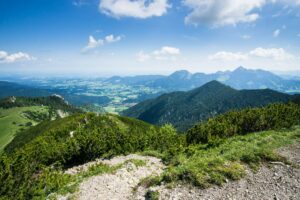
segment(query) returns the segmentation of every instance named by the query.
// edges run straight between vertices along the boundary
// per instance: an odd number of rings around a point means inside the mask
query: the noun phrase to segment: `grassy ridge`
[[[242,136],[235,136],[221,142],[218,146],[210,147],[207,145],[192,145],[187,148],[171,159],[169,168],[162,177],[156,178],[156,180],[168,182],[184,181],[204,188],[214,184],[220,185],[228,180],[235,180],[239,179],[245,175],[245,169],[244,164],[247,164],[255,170],[262,162],[269,161],[281,161],[285,162],[286,160],[276,153],[276,149],[296,142],[300,142],[300,127],[291,130],[281,131],[273,131],[257,132]]]
[[[0,151],[2,151],[5,146],[12,140],[17,132],[23,129],[26,129],[30,127],[25,125],[31,122],[33,126],[34,125],[38,122],[33,119],[28,118],[24,113],[24,112],[29,111],[33,113],[47,114],[49,112],[48,107],[35,106],[31,106],[29,107],[17,107],[8,109],[4,109],[0,108]]]
[[[177,143],[176,136],[176,131],[171,127],[167,126],[159,128],[141,121],[113,115],[103,115],[97,116],[94,114],[78,114],[66,118],[57,120],[59,122],[63,121],[65,123],[53,123],[48,127],[40,131],[39,135],[32,132],[34,136],[26,144],[19,148],[13,149],[9,155],[4,154],[0,160],[0,196],[11,197],[15,197],[21,199],[35,199],[53,192],[53,189],[45,190],[45,184],[51,188],[54,185],[61,185],[56,182],[65,182],[64,177],[57,177],[61,169],[87,162],[96,158],[103,157],[109,157],[122,154],[127,154],[140,151],[151,150],[165,151],[173,146],[181,146]]]
[[[22,139],[21,143],[25,143],[29,141],[31,137],[26,136],[30,135],[25,133],[26,137],[22,136],[23,132],[27,131],[28,127],[33,126],[43,121],[48,121],[60,117],[60,113],[66,115],[83,111],[70,105],[64,101],[61,97],[57,96],[49,96],[47,97],[9,97],[0,99],[0,152],[6,147],[9,142],[13,140],[16,135],[18,140]],[[46,124],[43,125],[47,126]]]

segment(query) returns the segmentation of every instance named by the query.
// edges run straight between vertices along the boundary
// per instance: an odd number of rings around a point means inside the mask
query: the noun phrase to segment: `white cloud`
[[[283,60],[289,60],[295,58],[293,55],[287,52],[282,48],[265,48],[259,47],[251,51],[250,52],[249,54],[253,56],[264,58],[270,58],[276,60],[282,61]]]
[[[4,51],[0,51],[0,63],[12,63],[22,61],[28,61],[35,60],[36,58],[29,55],[29,54],[21,52],[10,54],[8,54],[8,53]]]
[[[179,55],[180,53],[180,49],[173,47],[167,46],[165,46],[160,49],[153,52],[154,55],[159,55],[157,56],[164,55]]]
[[[105,41],[108,43],[111,43],[120,41],[122,38],[121,36],[116,36],[116,37],[113,35],[109,35],[105,37]]]
[[[254,49],[247,53],[237,52],[237,53],[225,51],[221,51],[216,53],[217,54],[210,55],[208,56],[209,60],[218,60],[230,62],[237,61],[252,59],[256,57],[261,58],[273,59],[278,61],[291,60],[295,58],[295,56],[287,52],[282,48],[265,48],[259,47]]]
[[[94,36],[89,36],[89,40],[87,46],[83,49],[88,50],[93,49],[100,46],[104,44],[104,41],[101,39],[98,40],[93,37]]]
[[[282,30],[278,29],[273,32],[273,37],[278,37],[280,35],[281,31]]]
[[[168,4],[168,0],[100,0],[99,8],[101,12],[107,15],[119,18],[120,17],[132,17],[139,18],[143,19],[155,16],[161,16],[167,13],[167,9],[171,6]]]
[[[260,16],[260,10],[267,4],[275,3],[288,8],[295,6],[300,6],[300,0],[183,0],[184,5],[191,9],[191,11],[185,18],[186,24],[191,24],[195,25],[204,24],[214,27],[218,27],[228,25],[236,25],[240,23],[246,23],[255,22]],[[273,15],[274,17],[282,14],[278,13]],[[289,12],[292,12],[291,8]]]
[[[207,24],[213,27],[216,27],[228,25],[235,25],[239,23],[254,22],[259,18],[259,13],[254,9],[258,9],[264,6],[268,0],[183,0],[183,3],[192,10],[185,18],[185,22],[188,24],[192,24],[196,25],[201,24]]]
[[[155,59],[158,60],[176,60],[176,55],[177,57],[180,53],[180,49],[173,47],[167,46],[162,47],[161,49],[153,51],[152,53]]]
[[[89,36],[89,38],[87,46],[82,49],[82,52],[86,52],[90,50],[94,49],[105,44],[116,42],[120,41],[122,38],[121,36],[115,36],[111,34],[112,35],[107,35],[107,36],[103,38],[105,39],[96,39],[95,37],[91,36]]]
[[[300,33],[296,36],[300,37]]]
[[[209,56],[209,60],[215,60],[232,61],[237,61],[244,60],[248,59],[248,56],[247,55],[240,52],[235,53],[231,52],[222,51],[220,52],[215,53],[217,54],[211,55]]]
[[[154,51],[151,53],[145,53],[142,51],[140,51],[137,55],[138,61],[143,62],[153,58],[153,59],[158,60],[173,60],[173,61],[177,59],[177,56],[181,55],[179,54],[181,53],[179,48],[172,47],[168,46],[164,46],[159,49]]]
[[[4,51],[0,51],[0,60],[4,59],[8,56],[7,52]]]

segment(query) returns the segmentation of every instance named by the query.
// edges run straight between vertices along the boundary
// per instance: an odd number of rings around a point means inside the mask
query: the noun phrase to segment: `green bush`
[[[212,144],[220,142],[220,138],[226,138],[231,137],[235,135],[244,135],[248,133],[276,129],[289,128],[300,123],[300,109],[298,105],[291,103],[289,104],[272,104],[268,106],[261,108],[257,108],[247,109],[239,111],[233,111],[216,117],[208,120],[207,122],[201,123],[188,130],[187,135],[187,144],[198,143],[208,143]]]

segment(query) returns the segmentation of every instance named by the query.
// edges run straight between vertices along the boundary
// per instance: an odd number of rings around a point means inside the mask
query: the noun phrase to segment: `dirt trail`
[[[118,200],[133,199],[133,190],[138,184],[142,179],[152,175],[156,176],[162,173],[165,167],[162,163],[160,159],[153,157],[147,156],[143,156],[132,154],[132,155],[116,157],[110,160],[97,160],[68,170],[66,173],[73,174],[77,173],[82,170],[86,170],[90,166],[100,162],[113,166],[121,164],[126,163],[123,167],[118,170],[113,174],[105,174],[97,176],[92,177],[86,180],[80,184],[78,192],[71,197],[73,198],[83,200]],[[138,167],[133,163],[129,161],[133,159],[142,160],[147,164],[144,166],[140,166]],[[60,197],[59,200],[69,199],[65,197]]]

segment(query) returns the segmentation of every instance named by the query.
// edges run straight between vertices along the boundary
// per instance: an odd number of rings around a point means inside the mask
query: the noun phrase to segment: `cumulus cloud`
[[[93,37],[94,36],[89,36],[88,44],[87,45],[84,49],[86,51],[92,49],[93,49],[100,46],[104,44],[104,40],[100,39],[98,40]]]
[[[139,18],[143,19],[155,16],[161,16],[167,13],[167,9],[171,6],[168,4],[168,0],[100,0],[99,9],[104,14],[118,18],[121,17],[130,17]]]
[[[259,47],[255,49],[254,49],[249,52],[245,53],[237,52],[238,53],[223,51],[215,53],[217,54],[209,55],[209,60],[213,60],[230,61],[239,61],[257,57],[261,58],[265,58],[277,60],[277,61],[290,60],[295,58],[295,56],[287,52],[282,48],[265,48]]]
[[[188,7],[191,11],[185,18],[186,24],[191,24],[195,25],[204,24],[214,27],[218,27],[228,25],[236,25],[240,23],[244,23],[255,22],[260,16],[259,12],[261,8],[267,4],[274,3],[291,7],[296,6],[300,6],[300,0],[183,0],[183,4]],[[278,14],[274,15],[277,16]]]
[[[0,63],[13,63],[21,61],[29,61],[37,59],[33,57],[26,53],[21,52],[10,54],[5,51],[0,51]]]
[[[249,54],[253,56],[264,58],[270,58],[276,60],[289,60],[294,58],[295,57],[291,54],[287,52],[282,48],[265,48],[259,47],[251,51],[250,52]]]
[[[179,55],[180,53],[180,49],[173,47],[167,46],[165,46],[160,49],[153,52],[153,54],[158,56],[165,55]]]
[[[143,62],[148,60],[152,58],[156,60],[176,60],[177,58],[180,54],[181,53],[179,48],[172,47],[168,46],[161,47],[161,48],[150,53],[145,53],[142,51],[141,51],[137,54],[138,60],[138,61]]]
[[[115,36],[111,34],[112,35],[107,35],[107,36],[103,38],[105,39],[97,39],[93,36],[89,36],[89,38],[87,46],[85,46],[82,50],[82,52],[86,52],[90,50],[94,49],[107,43],[111,43],[120,41],[123,38],[120,36]]]
[[[255,9],[261,8],[269,0],[183,0],[184,4],[191,9],[191,13],[188,14],[185,18],[185,22],[188,24],[192,24],[196,25],[201,24],[207,24],[211,26],[216,27],[227,25],[235,25],[239,23],[252,22],[256,21],[259,17],[259,13]]]
[[[222,51],[220,52],[215,53],[217,54],[211,55],[210,54],[209,59],[211,60],[215,60],[232,61],[237,61],[244,60],[248,59],[248,55],[238,52],[237,53]]]
[[[122,38],[121,36],[115,36],[111,34],[112,35],[109,35],[105,37],[105,41],[108,43],[111,43],[120,41]]]
[[[278,37],[280,35],[281,31],[282,30],[278,29],[273,32],[273,37]]]

